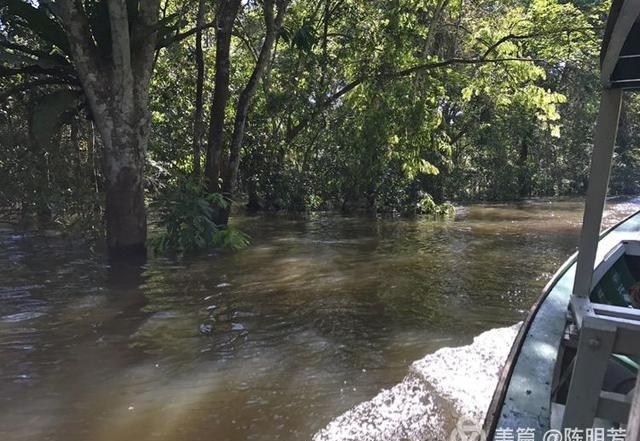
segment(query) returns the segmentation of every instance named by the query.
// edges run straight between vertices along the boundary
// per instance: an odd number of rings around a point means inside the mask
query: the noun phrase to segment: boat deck
[[[530,428],[535,430],[535,440],[542,439],[545,432],[551,428],[551,406],[552,386],[560,347],[565,327],[565,321],[574,281],[576,266],[576,254],[574,254],[559,270],[548,284],[519,333],[503,371],[487,419],[489,434],[497,428],[514,430]],[[640,233],[640,211],[603,233],[598,246],[596,262],[600,261],[621,240],[633,237]]]

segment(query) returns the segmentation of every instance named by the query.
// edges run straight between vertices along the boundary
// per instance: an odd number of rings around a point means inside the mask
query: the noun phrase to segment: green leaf
[[[247,247],[250,243],[250,237],[242,231],[230,226],[227,226],[219,230],[213,235],[213,240],[214,244],[223,248],[230,249],[236,251]]]
[[[207,195],[206,199],[211,205],[216,206],[222,209],[225,209],[229,207],[230,203],[222,194],[218,193],[210,193],[212,194]]]
[[[435,175],[439,174],[439,172],[438,168],[425,159],[421,159],[419,162],[418,167],[418,171],[421,173],[429,175]]]
[[[318,40],[315,28],[310,20],[305,20],[301,26],[293,34],[291,38],[291,44],[297,48],[301,51],[306,54],[310,53],[315,45],[317,44]]]

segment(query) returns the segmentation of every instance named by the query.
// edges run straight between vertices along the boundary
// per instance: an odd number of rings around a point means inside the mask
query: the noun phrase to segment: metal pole
[[[598,117],[594,135],[594,148],[592,153],[590,175],[585,204],[584,213],[572,299],[573,312],[578,325],[581,326],[582,318],[590,307],[588,299],[591,289],[592,275],[596,254],[611,166],[613,152],[615,143],[622,99],[622,89],[603,89]]]
[[[627,427],[627,441],[640,441],[640,376],[639,374],[636,384],[634,392],[634,396],[631,408],[628,422]]]

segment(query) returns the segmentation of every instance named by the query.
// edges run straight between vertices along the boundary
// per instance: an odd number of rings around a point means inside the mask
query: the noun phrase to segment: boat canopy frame
[[[587,191],[572,300],[572,312],[577,325],[581,326],[584,315],[591,311],[589,297],[592,287],[592,277],[610,174],[623,97],[623,89],[640,89],[640,0],[614,0],[608,18],[600,54],[602,92],[599,111],[593,140],[594,146],[592,154],[589,181]]]
[[[594,282],[593,277],[602,221],[624,92],[630,89],[640,89],[640,0],[614,0],[609,14],[601,51],[601,70],[602,96],[593,140],[594,144],[574,281],[571,297],[570,306],[576,330],[579,334],[578,346],[562,424],[564,428],[586,428],[592,426],[596,417],[612,416],[615,421],[621,421],[621,416],[628,415],[632,398],[635,404],[629,420],[630,440],[640,440],[640,418],[634,414],[640,412],[640,374],[633,396],[601,391],[609,359],[614,352],[640,356],[640,311],[635,309],[597,304],[589,301]]]

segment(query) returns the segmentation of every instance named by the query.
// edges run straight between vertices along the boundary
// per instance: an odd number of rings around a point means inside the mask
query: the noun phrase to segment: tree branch
[[[499,46],[509,41],[530,39],[543,36],[556,35],[568,33],[578,32],[601,29],[598,27],[581,27],[575,28],[564,29],[554,33],[543,33],[541,32],[521,35],[511,34],[505,36],[499,39],[488,47],[480,57],[468,59],[462,58],[453,58],[437,62],[425,63],[392,73],[385,73],[372,77],[362,76],[357,78],[344,86],[336,92],[317,105],[308,116],[304,117],[294,126],[287,130],[285,138],[289,142],[299,134],[318,114],[322,112],[343,96],[368,79],[375,79],[390,80],[405,77],[414,73],[421,71],[439,68],[457,64],[482,64],[508,62],[544,62],[544,60],[514,57],[496,58],[492,59],[488,58]]]
[[[240,30],[239,32],[233,32],[233,35],[236,35],[244,44],[247,48],[251,54],[255,62],[257,62],[259,55],[257,51],[253,46],[249,38],[245,29],[240,20],[238,20],[238,23]]]
[[[54,56],[43,51],[42,51],[17,44],[4,40],[0,40],[0,47],[5,47],[5,48],[24,53],[25,54],[37,57],[54,57]]]
[[[603,29],[600,27],[582,27],[576,28],[563,29],[556,32],[548,33],[550,32],[538,32],[527,34],[517,35],[519,34],[509,34],[499,39],[487,48],[486,50],[480,58],[486,58],[503,43],[510,41],[532,39],[544,36],[550,36],[566,34],[570,34],[575,32],[594,31],[599,31]]]
[[[139,0],[139,13],[136,19],[132,33],[131,60],[134,80],[134,93],[139,104],[143,103],[143,107],[147,107],[149,89],[155,58],[156,50],[158,43],[160,0]]]
[[[72,82],[59,78],[42,78],[22,83],[8,89],[0,93],[0,103],[4,102],[6,99],[15,94],[29,90],[35,87],[46,85],[71,85],[76,87],[74,88],[79,88],[80,85],[76,82]]]
[[[294,138],[320,113],[329,107],[339,99],[369,79],[376,79],[386,81],[398,79],[409,76],[416,72],[435,69],[448,66],[462,64],[484,64],[510,62],[540,62],[545,60],[526,58],[507,57],[507,58],[486,59],[480,58],[470,59],[458,58],[454,58],[438,62],[426,63],[402,70],[390,73],[384,73],[372,77],[366,76],[359,77],[344,86],[320,103],[308,116],[303,118],[287,132],[286,137],[288,143]]]
[[[95,74],[100,71],[100,61],[91,31],[87,15],[79,3],[72,0],[58,0],[54,3],[50,4],[55,13],[60,19],[68,37],[72,61],[75,65],[78,75],[88,99],[94,110],[100,100],[102,91],[107,87],[101,76]]]
[[[172,44],[183,40],[195,34],[200,31],[210,28],[216,27],[216,20],[197,26],[181,33],[178,33],[171,37],[165,38],[158,42],[157,49],[160,49],[168,46]]]
[[[109,0],[107,3],[109,14],[109,20],[111,31],[112,54],[113,70],[113,77],[117,85],[114,91],[121,97],[120,101],[124,107],[120,110],[127,115],[133,108],[133,72],[131,64],[131,40],[129,32],[129,19],[125,0]]]
[[[26,65],[28,66],[14,67],[10,67],[0,66],[0,77],[8,77],[21,74],[32,74],[30,75],[42,74],[61,77],[69,74],[72,72],[60,69],[52,68],[45,68],[38,65]]]

